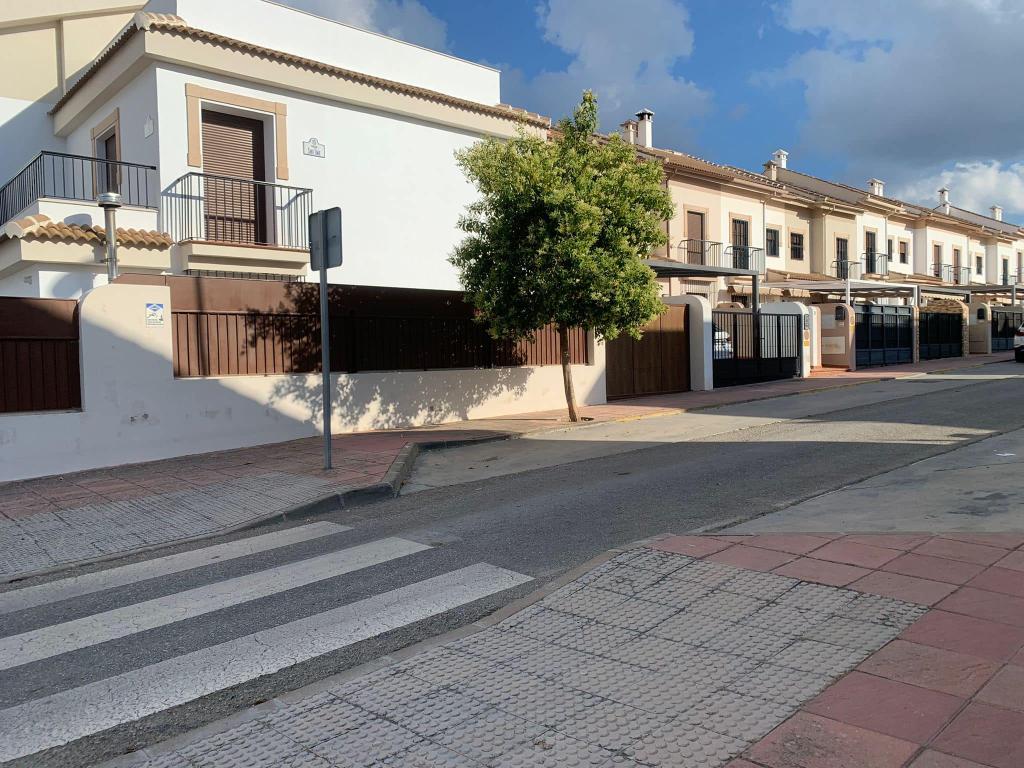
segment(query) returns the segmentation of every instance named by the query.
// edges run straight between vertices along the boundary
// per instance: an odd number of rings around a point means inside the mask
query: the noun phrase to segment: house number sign
[[[315,137],[312,137],[303,143],[303,154],[309,156],[324,158],[326,153],[326,149],[325,145],[318,141]]]

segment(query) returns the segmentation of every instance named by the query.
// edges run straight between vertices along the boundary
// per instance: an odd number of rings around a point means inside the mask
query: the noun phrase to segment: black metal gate
[[[992,352],[1001,351],[1011,351],[1014,347],[1014,339],[1016,332],[1024,322],[1024,311],[999,309],[994,308],[991,315],[992,341]]]
[[[860,368],[909,363],[913,362],[913,319],[911,307],[891,305],[856,304],[854,308],[856,321],[855,332],[856,366]]]
[[[743,384],[747,384],[795,377],[798,373],[802,339],[801,317],[797,315],[760,314],[758,324],[750,312],[716,310],[712,312],[713,328],[713,382],[715,388]]]
[[[959,314],[921,310],[919,314],[919,356],[921,360],[945,358],[963,356],[963,316]]]

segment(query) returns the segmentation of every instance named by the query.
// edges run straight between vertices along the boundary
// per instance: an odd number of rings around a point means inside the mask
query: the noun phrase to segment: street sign
[[[319,293],[321,324],[322,404],[324,447],[324,470],[331,469],[332,465],[331,451],[331,413],[332,397],[330,355],[329,307],[327,285],[327,268],[342,266],[342,217],[340,208],[336,207],[331,209],[311,213],[308,220],[311,269],[318,271],[320,280]]]
[[[343,260],[342,249],[342,214],[340,208],[335,207],[330,209],[312,213],[309,218],[310,264],[312,270],[321,272],[324,262],[328,268],[341,266]]]

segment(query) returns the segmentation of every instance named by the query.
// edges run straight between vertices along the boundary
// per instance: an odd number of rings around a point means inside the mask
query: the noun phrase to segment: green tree
[[[609,341],[624,333],[639,339],[643,326],[664,310],[654,272],[641,261],[666,240],[663,223],[674,212],[670,197],[663,186],[660,164],[638,159],[635,148],[615,135],[606,138],[597,134],[598,119],[596,98],[587,90],[573,116],[559,121],[549,141],[522,131],[512,140],[487,139],[457,153],[458,164],[480,192],[477,201],[470,205],[458,225],[467,235],[449,259],[458,270],[469,298],[493,337],[517,340],[532,337],[535,330],[552,323],[557,329],[569,419],[578,421],[569,360],[569,328],[582,327]]]

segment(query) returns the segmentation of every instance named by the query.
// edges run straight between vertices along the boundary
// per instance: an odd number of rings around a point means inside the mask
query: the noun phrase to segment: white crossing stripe
[[[427,545],[398,538],[387,538],[246,575],[22,633],[0,638],[0,671],[187,619],[352,572],[394,559],[430,549]]]
[[[530,581],[530,577],[484,563],[480,563],[308,617],[99,681],[0,710],[0,762],[17,759],[112,728],[289,667]]]
[[[0,615],[22,610],[181,572],[212,564],[239,558],[351,530],[351,527],[327,522],[318,522],[251,537],[64,579],[0,594]]]

